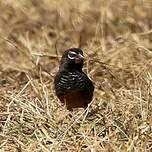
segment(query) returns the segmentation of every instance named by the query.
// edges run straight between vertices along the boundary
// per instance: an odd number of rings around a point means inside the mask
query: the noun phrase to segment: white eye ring
[[[77,56],[77,53],[72,51],[71,50],[68,54],[68,58],[70,59],[74,59],[75,57],[76,54]],[[69,56],[71,55],[69,54],[74,55],[73,57]]]

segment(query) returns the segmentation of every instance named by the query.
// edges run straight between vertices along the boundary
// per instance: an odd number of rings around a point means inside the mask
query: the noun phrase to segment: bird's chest
[[[58,82],[56,86],[58,89],[61,89],[65,91],[66,90],[71,90],[75,89],[78,90],[82,90],[87,88],[87,82],[88,84],[85,74],[78,72],[66,72],[68,73],[64,73],[60,75]]]

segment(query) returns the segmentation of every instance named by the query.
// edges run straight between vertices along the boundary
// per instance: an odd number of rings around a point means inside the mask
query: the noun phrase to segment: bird
[[[54,84],[55,92],[56,96],[58,97],[60,101],[66,105],[67,110],[72,111],[73,111],[73,108],[82,108],[86,109],[87,108],[89,103],[92,101],[93,97],[94,89],[94,85],[90,78],[82,70],[84,62],[84,58],[83,51],[79,48],[71,48],[69,49],[64,51],[59,64],[59,69],[55,76],[54,80]]]

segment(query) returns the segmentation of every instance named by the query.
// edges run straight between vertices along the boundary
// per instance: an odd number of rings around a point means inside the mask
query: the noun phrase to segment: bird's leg
[[[68,111],[66,115],[66,118],[68,115],[71,119],[72,116],[72,112],[74,110],[70,107],[68,105],[66,101],[66,98],[64,98],[64,102]]]

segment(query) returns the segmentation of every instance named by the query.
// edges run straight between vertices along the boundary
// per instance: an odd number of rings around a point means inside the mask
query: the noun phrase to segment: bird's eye
[[[70,51],[68,54],[68,58],[70,59],[74,59],[77,54],[76,52]]]

